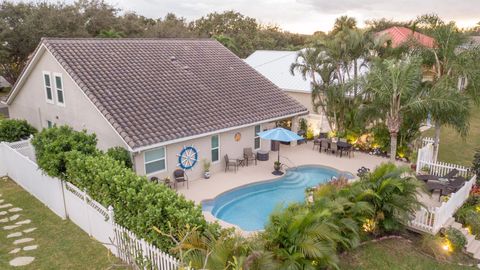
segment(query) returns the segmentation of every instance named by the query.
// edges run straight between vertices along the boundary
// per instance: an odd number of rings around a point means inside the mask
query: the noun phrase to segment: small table
[[[269,159],[269,152],[267,151],[263,151],[261,150],[257,152],[257,160],[262,161],[268,161]]]

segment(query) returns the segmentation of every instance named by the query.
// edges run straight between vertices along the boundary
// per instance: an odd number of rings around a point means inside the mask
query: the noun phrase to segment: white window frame
[[[262,145],[261,139],[257,134],[256,130],[255,132],[256,126],[259,126],[259,131],[258,133],[262,132],[261,131],[261,124],[257,124],[259,125],[255,125],[254,128],[254,144],[253,146],[254,150],[258,150],[261,149],[261,143]],[[258,137],[259,143],[259,147],[257,148],[255,148],[255,141]]]
[[[145,175],[147,176],[151,176],[155,174],[161,173],[167,171],[167,166],[168,168],[167,161],[167,148],[164,146],[160,147],[158,147],[144,152],[143,154],[144,164]],[[146,153],[158,150],[158,149],[163,148],[164,150],[164,158],[153,160],[147,162],[145,156],[146,158]],[[164,160],[165,165],[165,169],[148,173],[147,172],[147,164],[159,161],[162,161],[160,160]]]
[[[216,164],[220,162],[221,158],[221,152],[220,147],[221,143],[220,140],[220,136],[219,134],[215,134],[210,137],[210,149],[211,149],[210,153],[211,157],[210,159],[212,163],[212,164]],[[218,140],[218,146],[215,148],[212,147],[212,138],[215,136],[217,136]],[[213,162],[213,157],[212,153],[214,149],[218,149],[218,160],[214,161]]]
[[[52,79],[50,72],[44,71],[42,73],[43,87],[46,100],[46,102],[50,104],[54,104],[55,95],[54,91],[55,92]],[[46,81],[45,79],[45,75],[49,75],[48,76],[50,79],[50,84],[51,100],[48,98]]]
[[[62,74],[60,73],[53,73],[53,82],[55,91],[56,103],[58,106],[65,107],[65,88]],[[56,81],[57,76],[58,77],[60,78],[62,87],[61,90],[63,98],[63,102],[59,102],[58,95],[58,91]]]

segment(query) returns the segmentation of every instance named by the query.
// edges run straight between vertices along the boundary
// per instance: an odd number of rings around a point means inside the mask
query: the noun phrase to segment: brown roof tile
[[[218,42],[206,39],[47,39],[42,41],[132,149],[181,138],[248,124],[293,114],[307,113],[307,109],[294,100]]]

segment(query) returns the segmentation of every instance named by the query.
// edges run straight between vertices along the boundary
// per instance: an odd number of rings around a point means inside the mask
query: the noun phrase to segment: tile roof
[[[379,32],[376,34],[377,36],[388,35],[392,42],[392,47],[397,47],[404,43],[408,41],[412,38],[424,46],[430,48],[434,47],[435,43],[434,39],[428,36],[412,30],[405,27],[396,26],[389,28]]]
[[[295,114],[306,114],[307,109],[289,97],[273,84],[216,41],[207,39],[53,39],[48,38],[41,40],[45,45],[131,148],[147,147],[158,143],[254,123]]]

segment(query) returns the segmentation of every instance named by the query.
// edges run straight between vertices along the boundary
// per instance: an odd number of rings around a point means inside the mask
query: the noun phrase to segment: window
[[[211,158],[212,162],[218,162],[219,160],[219,139],[218,135],[215,135],[211,137]]]
[[[258,135],[259,131],[260,133],[261,126],[259,125],[255,125],[254,130],[255,134],[254,132],[254,149],[256,150],[260,149],[261,145],[261,141],[259,136]]]
[[[47,126],[48,128],[52,128],[53,126],[53,125],[52,121],[48,120],[47,121]]]
[[[145,171],[147,175],[152,173],[159,172],[166,170],[166,158],[165,149],[166,148],[163,147],[148,151],[147,150],[144,154],[145,166]]]
[[[63,83],[61,74],[54,74],[55,82],[55,87],[57,99],[57,104],[60,105],[65,105],[64,94],[63,87]]]
[[[48,103],[52,103],[53,105],[54,101],[53,99],[52,84],[50,74],[47,72],[43,72],[44,86],[46,95],[46,99]]]

